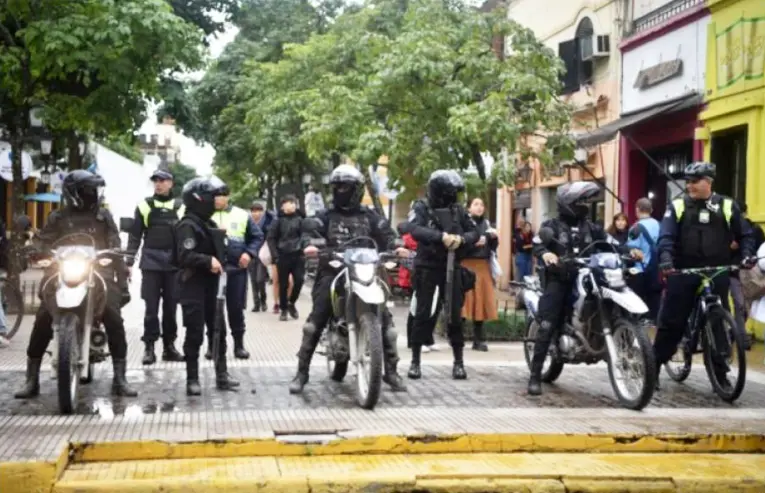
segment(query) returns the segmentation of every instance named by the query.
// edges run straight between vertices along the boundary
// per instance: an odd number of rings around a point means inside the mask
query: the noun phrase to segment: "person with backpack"
[[[162,361],[184,361],[184,355],[177,351],[174,345],[177,335],[177,269],[172,262],[174,243],[171,229],[183,216],[185,211],[180,199],[173,196],[173,174],[166,170],[158,169],[150,177],[154,187],[154,195],[145,199],[136,207],[133,224],[129,237],[127,250],[135,255],[143,242],[140,266],[142,276],[141,296],[145,303],[144,332],[142,339],[145,345],[143,365],[153,365],[156,361],[154,345],[161,335],[163,343]],[[129,271],[132,267],[134,258],[131,254],[126,261]],[[162,305],[161,333],[159,315],[160,301]]]
[[[660,223],[652,217],[653,207],[649,198],[641,198],[636,203],[636,214],[638,220],[629,231],[626,245],[633,250],[638,250],[642,255],[642,260],[634,266],[641,272],[630,280],[630,286],[643,300],[649,308],[648,319],[655,322],[658,312],[661,298],[662,284],[660,278],[658,252],[657,248],[660,229]]]

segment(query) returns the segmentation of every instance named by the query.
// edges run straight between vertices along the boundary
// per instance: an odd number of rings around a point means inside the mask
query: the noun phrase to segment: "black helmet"
[[[357,208],[360,204],[364,194],[364,177],[360,171],[354,166],[346,164],[342,164],[335,168],[330,175],[329,183],[331,187],[333,207],[346,210]]]
[[[709,162],[693,162],[686,166],[683,173],[684,178],[689,179],[707,178],[714,179],[716,175],[716,164]]]
[[[577,181],[564,184],[557,189],[556,200],[560,214],[567,216],[581,219],[587,217],[590,208],[589,203],[593,198],[599,195],[601,189],[597,183],[590,181]]]
[[[75,170],[68,173],[64,178],[62,184],[62,193],[65,203],[76,210],[90,210],[97,211],[100,206],[101,198],[101,187],[105,186],[105,180],[100,176],[85,170]]]
[[[215,196],[227,195],[228,189],[227,185],[218,177],[213,176],[208,178],[195,178],[185,184],[182,191],[182,199],[187,211],[205,220],[209,219],[215,211]]]
[[[434,208],[440,208],[449,207],[457,202],[458,194],[465,190],[464,180],[458,172],[454,170],[437,170],[430,175],[427,185],[427,195],[430,205]]]

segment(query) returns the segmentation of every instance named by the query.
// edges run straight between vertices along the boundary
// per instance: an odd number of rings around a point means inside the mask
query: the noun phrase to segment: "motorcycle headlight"
[[[620,288],[625,286],[625,283],[623,273],[621,269],[604,269],[604,276],[607,284],[611,287],[616,288]]]
[[[375,264],[358,264],[354,266],[354,275],[360,282],[365,283],[370,283],[374,279],[375,273]]]
[[[60,264],[60,273],[62,281],[66,284],[78,284],[84,281],[89,271],[89,263],[87,260],[80,258],[71,258],[62,261]]]

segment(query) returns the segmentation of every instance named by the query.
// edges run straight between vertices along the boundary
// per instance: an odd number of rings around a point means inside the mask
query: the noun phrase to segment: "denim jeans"
[[[515,255],[516,273],[516,281],[523,281],[524,276],[528,276],[532,274],[532,266],[533,268],[532,255],[529,253],[518,253]]]

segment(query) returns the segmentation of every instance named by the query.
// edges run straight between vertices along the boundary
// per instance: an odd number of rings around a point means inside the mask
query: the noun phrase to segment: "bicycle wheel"
[[[8,329],[7,338],[11,340],[21,326],[25,312],[24,301],[19,287],[13,285],[5,281],[2,285],[0,295],[6,319],[6,324]]]
[[[719,306],[712,306],[706,314],[707,324],[703,344],[704,361],[707,374],[714,391],[722,400],[731,403],[738,399],[743,391],[746,381],[746,354],[745,335],[738,327],[730,313]],[[718,332],[724,334],[727,348],[717,348],[712,334]],[[714,358],[724,361],[729,372],[723,375],[715,371]],[[735,372],[735,380],[731,381],[728,377]]]

